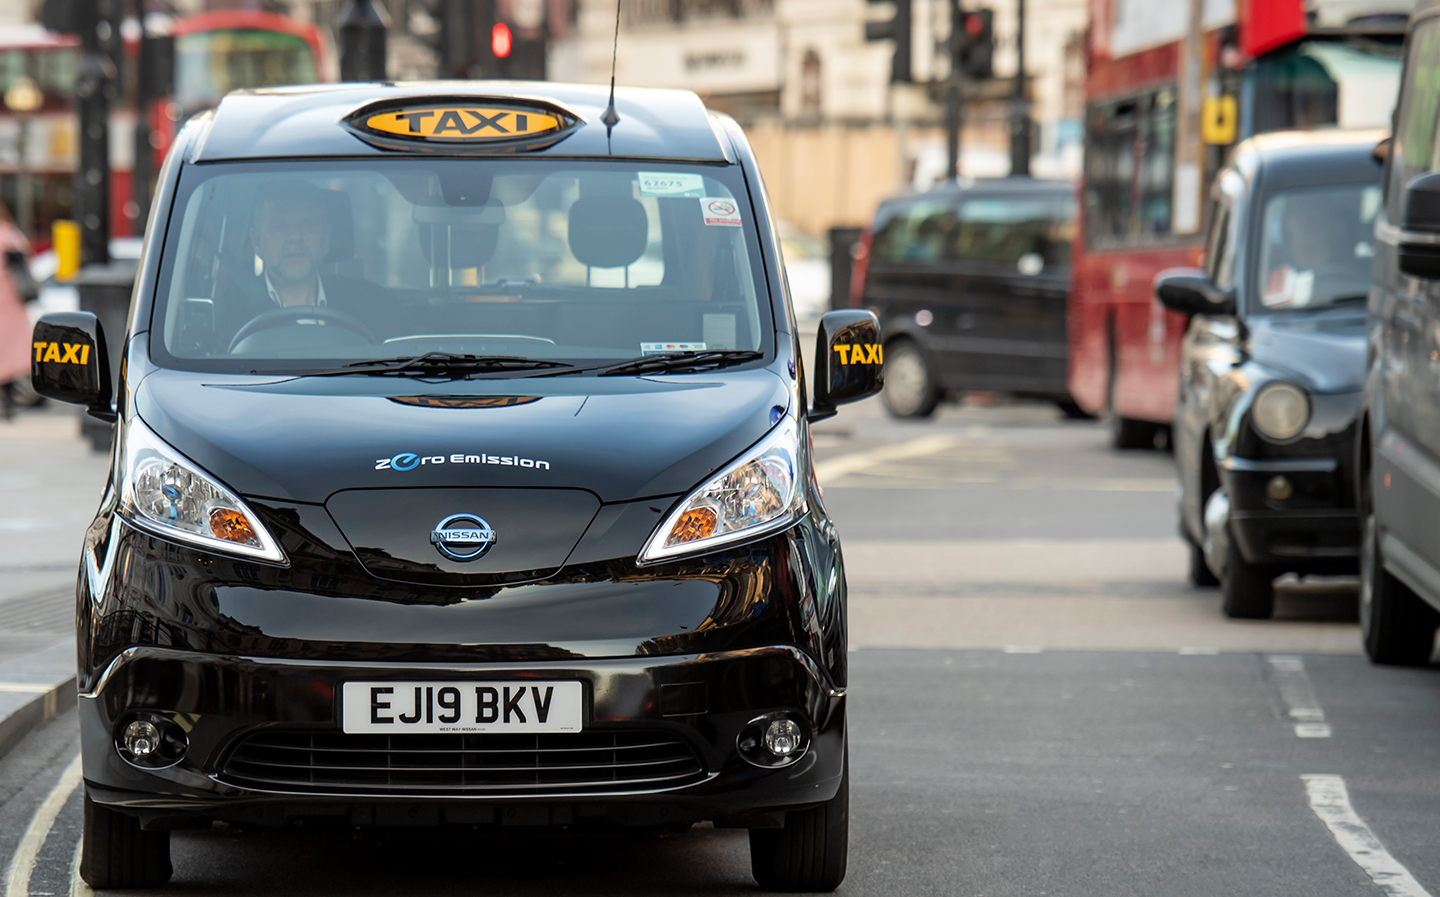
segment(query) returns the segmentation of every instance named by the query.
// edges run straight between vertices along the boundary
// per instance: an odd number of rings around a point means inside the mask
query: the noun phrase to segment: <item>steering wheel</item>
[[[373,332],[361,321],[350,314],[322,306],[293,306],[266,312],[252,319],[242,326],[229,343],[227,354],[233,354],[240,343],[246,338],[258,332],[305,320],[316,319],[332,322],[361,336],[371,343],[376,341]]]

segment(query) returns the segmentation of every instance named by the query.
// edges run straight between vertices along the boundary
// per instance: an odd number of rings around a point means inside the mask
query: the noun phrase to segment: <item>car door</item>
[[[1211,423],[1215,416],[1215,382],[1234,368],[1239,359],[1238,324],[1233,316],[1196,315],[1191,318],[1181,345],[1180,382],[1172,442],[1180,475],[1182,520],[1187,532],[1198,544],[1204,541],[1203,517],[1206,500],[1219,485],[1214,466],[1209,460]],[[1235,171],[1222,171],[1213,189],[1206,244],[1206,276],[1221,289],[1234,289],[1237,257],[1242,230],[1244,181]]]
[[[947,362],[946,339],[953,326],[953,317],[940,313],[957,289],[952,262],[946,258],[947,248],[954,242],[956,193],[939,192],[883,207],[877,216],[865,289],[865,304],[876,309],[887,339],[903,333],[916,340],[937,368],[935,374],[947,386],[954,376]]]
[[[957,332],[948,342],[958,370],[965,371],[981,388],[1065,396],[1067,345],[1065,310],[1069,281],[1069,243],[1073,234],[1074,200],[1068,193],[1028,191],[968,193],[960,205],[953,253],[966,307],[956,314]]]
[[[1433,523],[1440,515],[1440,357],[1440,283],[1410,277],[1399,271],[1396,247],[1404,187],[1413,178],[1434,168],[1440,95],[1440,19],[1431,18],[1417,24],[1408,41],[1408,55],[1388,163],[1385,197],[1376,231],[1376,290],[1370,305],[1370,391],[1371,425],[1375,447],[1374,466],[1385,475],[1375,492],[1376,517],[1384,534],[1396,539],[1434,571],[1440,571],[1440,531]]]

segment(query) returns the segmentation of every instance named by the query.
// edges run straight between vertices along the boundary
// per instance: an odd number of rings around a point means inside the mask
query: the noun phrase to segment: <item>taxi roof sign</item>
[[[555,105],[469,97],[465,98],[415,98],[400,104],[393,102],[368,105],[347,116],[345,123],[356,136],[380,148],[405,151],[474,151],[478,152],[519,151],[546,147],[567,136],[580,122],[579,117]]]

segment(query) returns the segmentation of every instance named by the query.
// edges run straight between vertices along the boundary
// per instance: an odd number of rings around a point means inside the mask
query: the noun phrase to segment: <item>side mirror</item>
[[[1403,192],[1398,251],[1398,266],[1403,273],[1417,278],[1440,279],[1440,172],[1417,176],[1407,184]]]
[[[813,406],[808,416],[812,422],[835,415],[837,405],[853,402],[878,393],[883,385],[883,354],[879,321],[872,311],[860,309],[841,309],[826,313],[821,319],[817,336]]]
[[[1186,268],[1165,269],[1156,276],[1154,288],[1157,299],[1167,308],[1184,314],[1230,315],[1236,312],[1236,295],[1233,289],[1223,290],[1215,286],[1199,269]]]
[[[103,331],[94,313],[83,312],[56,312],[43,315],[33,329],[31,374],[32,386],[38,394],[58,401],[86,406],[90,414],[103,420],[114,421],[116,416],[112,406],[112,388],[109,361]]]

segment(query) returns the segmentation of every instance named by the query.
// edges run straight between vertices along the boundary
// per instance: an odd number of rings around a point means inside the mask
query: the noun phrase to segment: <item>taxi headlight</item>
[[[1286,382],[1276,382],[1264,386],[1257,395],[1251,410],[1251,418],[1256,429],[1265,437],[1276,440],[1289,440],[1300,434],[1308,422],[1311,412],[1310,401],[1305,391],[1294,385]]]
[[[804,505],[802,491],[799,487],[799,431],[795,421],[787,416],[763,439],[680,502],[659,525],[638,557],[639,564],[648,564],[706,552],[788,527],[801,515]]]
[[[130,419],[124,428],[120,514],[137,526],[161,536],[210,550],[282,563],[285,555],[255,515],[238,497],[162,441],[137,418]]]

